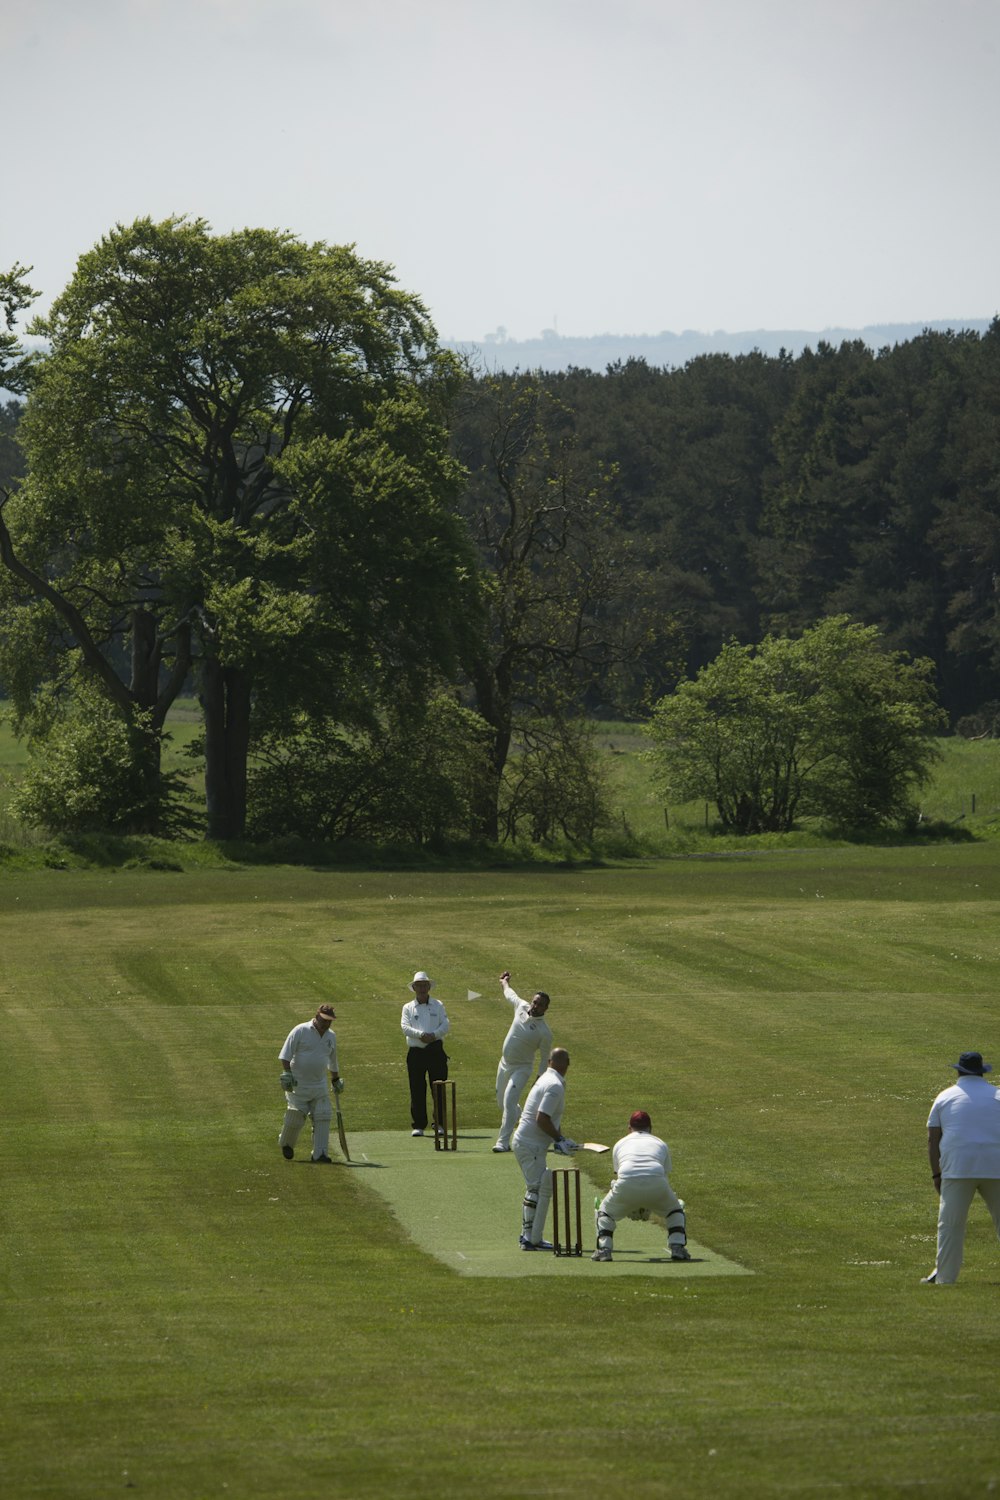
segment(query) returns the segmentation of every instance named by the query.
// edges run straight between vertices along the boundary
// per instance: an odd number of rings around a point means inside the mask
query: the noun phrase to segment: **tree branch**
[[[115,703],[125,712],[129,712],[135,707],[133,696],[105,659],[94,640],[85,620],[77,608],[40,575],[18,559],[2,512],[11,495],[5,490],[0,505],[0,560],[10,573],[28,587],[35,596],[45,599],[67,625],[80,648],[86,665],[99,679]]]

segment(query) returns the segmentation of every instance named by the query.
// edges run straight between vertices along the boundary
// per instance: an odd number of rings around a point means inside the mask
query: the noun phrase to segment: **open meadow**
[[[180,872],[12,870],[0,877],[0,1041],[5,1059],[2,1463],[5,1495],[83,1500],[129,1490],[150,1500],[228,1496],[424,1497],[974,1495],[1000,1487],[1000,1250],[981,1203],[973,1209],[961,1282],[948,1290],[919,1285],[933,1263],[935,1206],[925,1151],[926,1110],[961,1050],[976,1048],[1000,1065],[1000,851],[993,841],[962,846],[766,851],[596,869],[460,873],[224,868]],[[519,990],[549,989],[554,1034],[572,1053],[564,1128],[577,1138],[614,1142],[639,1106],[669,1142],[693,1240],[749,1274],[698,1275],[698,1268],[559,1262],[556,1275],[521,1274],[519,1181],[507,1157],[484,1161],[510,1216],[510,1262],[505,1274],[465,1277],[419,1242],[363,1169],[282,1161],[277,1052],[290,1026],[335,1000],[348,1136],[395,1133],[436,1202],[442,1245],[449,1243],[448,1160],[410,1138],[400,1009],[416,966],[428,967],[452,1016],[451,1055],[463,1136],[487,1137],[496,1127],[493,1074],[509,1016],[495,978],[508,965]],[[609,1181],[609,1157],[582,1156],[587,1249],[593,1194]]]

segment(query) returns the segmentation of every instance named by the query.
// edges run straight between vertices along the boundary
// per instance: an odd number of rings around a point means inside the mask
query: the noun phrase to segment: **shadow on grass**
[[[343,842],[328,843],[291,836],[266,842],[152,838],[96,832],[66,835],[29,848],[0,843],[0,869],[113,870],[176,873],[193,870],[292,866],[317,872],[354,870],[379,871],[557,872],[668,860],[738,859],[771,852],[851,846],[906,848],[946,844],[969,844],[998,837],[1000,828],[988,825],[974,830],[960,821],[936,820],[901,829],[849,831],[817,827],[781,834],[739,836],[710,830],[657,839],[615,837],[588,847],[454,843],[440,846]]]

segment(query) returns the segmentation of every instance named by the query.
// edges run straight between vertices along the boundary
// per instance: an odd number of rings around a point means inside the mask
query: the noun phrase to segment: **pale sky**
[[[565,335],[826,328],[988,317],[1000,311],[1000,205],[996,164],[1000,133],[1000,0],[0,0],[4,136],[0,268],[30,263],[43,308],[70,278],[77,258],[117,222],[179,214],[204,217],[219,233],[247,225],[289,229],[305,239],[354,244],[362,256],[392,263],[402,287],[422,297],[444,339],[476,340],[500,327],[519,340],[553,327]]]

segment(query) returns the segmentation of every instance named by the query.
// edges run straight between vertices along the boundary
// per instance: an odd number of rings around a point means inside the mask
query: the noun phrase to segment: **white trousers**
[[[641,1208],[666,1219],[668,1215],[683,1212],[681,1202],[664,1174],[615,1178],[612,1186],[599,1205],[597,1217],[599,1233],[602,1227],[601,1219],[611,1220],[614,1226]],[[684,1245],[686,1237],[683,1227],[669,1230],[670,1244]],[[608,1232],[614,1234],[613,1226]]]
[[[318,1085],[307,1085],[299,1084],[295,1090],[286,1091],[286,1112],[279,1138],[279,1145],[294,1147],[307,1117],[311,1117],[313,1137],[312,1158],[316,1159],[329,1154],[330,1129],[333,1113],[332,1102],[328,1086],[325,1082]]]
[[[937,1234],[937,1252],[935,1278],[937,1284],[951,1284],[956,1282],[962,1265],[965,1233],[969,1210],[977,1192],[983,1197],[1000,1239],[1000,1179],[943,1178],[941,1187]]]
[[[501,1057],[496,1076],[496,1090],[497,1104],[503,1116],[498,1137],[498,1144],[509,1146],[513,1132],[520,1118],[520,1096],[532,1072],[531,1062],[512,1069]]]
[[[546,1147],[519,1147],[515,1141],[513,1150],[525,1180],[525,1192],[522,1210],[522,1235],[536,1245],[541,1242],[551,1197],[552,1187],[551,1173],[546,1167]]]

